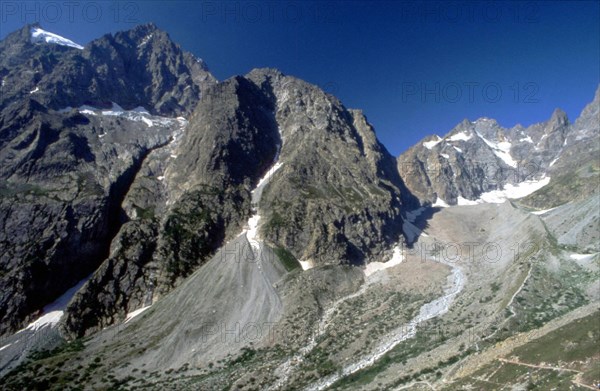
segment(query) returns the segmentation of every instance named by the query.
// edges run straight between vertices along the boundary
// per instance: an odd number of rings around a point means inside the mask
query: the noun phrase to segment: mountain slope
[[[214,83],[214,78],[189,54],[184,53],[153,25],[146,25],[92,42],[84,50],[43,42],[31,42],[32,32],[37,31],[35,26],[28,26],[10,35],[0,43],[0,72],[3,82],[0,104],[0,213],[1,217],[0,260],[2,293],[0,297],[0,334],[16,330],[39,316],[39,310],[83,278],[93,272],[108,255],[110,243],[126,218],[121,211],[122,203],[141,165],[150,152],[169,143],[182,126],[181,120],[153,115],[138,106],[147,105],[152,112],[179,113],[199,99],[200,88]],[[146,33],[157,35],[142,45]],[[124,110],[114,102],[122,104],[135,110]],[[99,106],[74,108],[86,103]]]
[[[401,182],[394,170],[394,160],[377,141],[372,130],[360,114],[346,110],[339,101],[311,85],[273,70],[254,70],[247,77],[235,77],[206,90],[177,145],[172,147],[169,158],[160,171],[154,170],[152,182],[161,184],[163,196],[156,198],[156,192],[137,192],[138,181],[150,182],[144,175],[139,175],[125,201],[130,206],[129,221],[117,237],[115,252],[75,298],[66,315],[66,331],[77,336],[107,326],[135,309],[153,303],[210,258],[219,247],[239,234],[253,207],[264,213],[257,229],[271,247],[308,267],[327,264],[353,263],[359,265],[371,260],[384,260],[391,256],[389,249],[401,239]],[[282,165],[264,189],[260,202],[253,206],[250,191],[270,168],[276,157]],[[145,255],[132,266],[125,261],[131,253]],[[154,217],[139,215],[140,210],[154,210]],[[127,281],[127,289],[122,288],[116,281]],[[152,249],[142,243],[157,243]],[[333,155],[327,148],[335,147],[337,152]],[[101,306],[96,302],[99,295],[103,297]],[[141,232],[154,232],[147,236]]]

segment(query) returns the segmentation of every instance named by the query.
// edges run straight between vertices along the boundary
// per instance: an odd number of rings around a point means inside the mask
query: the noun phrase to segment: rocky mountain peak
[[[569,122],[567,114],[561,109],[560,108],[556,108],[552,114],[552,115],[548,123],[548,128],[552,130],[554,130],[560,127],[564,127],[569,125]]]
[[[7,35],[5,39],[2,42],[3,46],[8,46],[20,43],[23,44],[30,43],[31,32],[33,28],[41,27],[39,23],[35,23],[31,24],[27,24],[20,29],[13,32]]]
[[[30,95],[47,107],[55,110],[86,105],[96,106],[109,105],[113,102],[128,110],[141,106],[151,113],[166,116],[176,116],[189,114],[197,103],[203,90],[216,82],[203,61],[184,51],[170,39],[169,35],[152,24],[146,24],[129,30],[106,35],[91,42],[84,48],[67,39],[41,29],[35,25],[29,25],[7,37],[0,45],[0,75],[3,79],[4,88],[0,103],[16,102]],[[28,41],[31,36],[38,44],[32,44]]]
[[[563,155],[574,154],[579,149],[570,147],[583,139],[597,136],[599,117],[599,94],[597,90],[594,101],[585,108],[575,124],[571,125],[566,113],[560,109],[556,109],[547,121],[525,127],[518,125],[510,129],[503,128],[493,119],[481,118],[473,122],[462,121],[444,137],[430,136],[425,138],[398,158],[398,167],[411,192],[425,202],[436,203],[438,199],[450,204],[461,202],[483,202],[480,197],[484,196],[498,202],[504,200],[504,194],[498,192],[508,185],[516,186],[527,181],[545,181],[556,162],[561,165]]]
[[[584,137],[587,135],[593,135],[595,129],[597,125],[600,120],[600,84],[595,93],[594,99],[589,104],[585,106],[580,115],[575,122],[574,127],[577,131],[577,132],[582,133],[577,137]]]

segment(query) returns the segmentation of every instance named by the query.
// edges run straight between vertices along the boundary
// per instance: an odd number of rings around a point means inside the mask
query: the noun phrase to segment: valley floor
[[[357,267],[337,266],[319,267],[308,270],[295,269],[285,274],[274,253],[264,244],[263,253],[269,256],[267,262],[236,262],[221,257],[202,268],[169,297],[123,325],[109,329],[73,348],[73,342],[46,354],[37,354],[7,377],[3,389],[22,389],[24,385],[46,384],[75,389],[86,382],[91,389],[322,390],[528,390],[593,389],[600,381],[600,303],[598,255],[574,255],[573,248],[558,245],[541,217],[509,203],[442,208],[413,221],[419,235],[413,246],[400,248],[392,267],[379,266],[366,276]],[[211,318],[205,310],[228,286],[253,286],[251,298],[244,289],[231,289],[229,298],[213,309],[214,320],[232,321],[224,324],[226,338],[250,323],[273,325],[269,337],[216,339],[223,333],[198,334],[197,322]],[[249,276],[256,274],[258,284],[233,278],[240,273]],[[168,317],[175,318],[172,329],[164,328]],[[248,245],[243,236],[229,245]],[[277,311],[269,311],[269,301],[278,303]],[[258,299],[264,311],[254,314]],[[232,255],[225,247],[220,254]]]

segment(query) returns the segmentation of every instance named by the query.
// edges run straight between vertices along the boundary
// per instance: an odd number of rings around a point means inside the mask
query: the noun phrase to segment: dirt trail
[[[452,373],[448,375],[447,380],[449,381],[469,376],[484,366],[509,354],[515,349],[533,340],[535,340],[575,320],[592,314],[600,309],[600,302],[594,302],[574,310],[558,318],[552,320],[540,328],[528,332],[520,333],[510,337],[505,340],[485,349],[479,353],[466,358]]]
[[[575,370],[566,368],[556,367],[544,365],[540,365],[532,364],[521,362],[517,360],[513,360],[502,358],[497,359],[502,362],[523,366],[539,369],[543,369],[559,371],[564,371],[578,373],[582,373],[579,371]]]

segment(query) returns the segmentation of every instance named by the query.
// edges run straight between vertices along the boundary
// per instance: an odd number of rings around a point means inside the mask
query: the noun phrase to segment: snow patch
[[[151,115],[144,107],[139,106],[131,110],[126,110],[116,103],[112,101],[112,106],[110,110],[105,110],[85,105],[82,106],[77,109],[81,114],[97,116],[99,115],[108,116],[114,116],[124,118],[136,122],[142,122],[149,127],[158,125],[163,126],[173,126],[177,121],[183,129],[187,123],[187,121],[184,117],[171,118]],[[57,111],[63,113],[70,111],[72,107],[66,107]]]
[[[440,153],[440,157],[441,156],[446,159],[449,159],[449,155],[448,154]]]
[[[135,108],[130,111],[138,113],[143,114],[150,115],[150,113],[143,107],[139,106]],[[177,117],[178,120],[184,117]]]
[[[535,215],[542,215],[547,213],[557,208],[557,207],[548,209],[542,210],[529,212]]]
[[[533,144],[533,141],[529,135],[523,138],[519,139],[519,142],[528,142]]]
[[[150,34],[144,37],[140,44],[137,46],[138,48],[142,47],[147,44],[152,37],[153,37],[153,33]]]
[[[457,199],[457,205],[461,206],[465,206],[476,205],[480,203],[480,202],[467,199],[462,197],[463,196],[458,196]]]
[[[33,90],[29,92],[29,94],[33,94],[39,91],[39,87],[35,86],[37,87]]]
[[[281,145],[279,145],[273,162],[273,166],[269,169],[267,171],[259,181],[255,188],[251,192],[251,206],[254,213],[247,221],[247,228],[243,230],[241,234],[245,234],[256,260],[261,260],[261,244],[258,235],[259,222],[261,218],[260,214],[258,212],[258,205],[259,205],[263,190],[266,185],[272,178],[275,172],[284,164],[278,161],[281,148]],[[300,263],[304,270],[306,265],[301,262]],[[259,270],[260,268],[260,262],[259,264]]]
[[[102,115],[113,116],[118,116],[123,115],[125,111],[121,106],[114,102],[112,102],[112,107],[110,110],[106,110],[102,111]]]
[[[154,125],[153,121],[145,117],[142,117],[141,119],[148,127],[152,127]]]
[[[538,180],[525,181],[514,185],[508,184],[501,190],[495,190],[482,194],[480,198],[483,202],[492,203],[502,203],[509,199],[519,199],[531,194],[545,186],[550,182],[550,177],[544,177]]]
[[[252,192],[256,191],[256,189],[264,187],[272,178],[275,173],[278,169],[282,167],[283,163],[279,162],[276,162],[259,181],[257,185],[255,190]]]
[[[31,31],[31,42],[34,43],[44,42],[48,43],[57,44],[62,46],[66,46],[71,47],[82,50],[84,47],[70,40],[58,35],[44,30],[38,27],[34,27]]]
[[[367,264],[364,270],[365,277],[367,277],[371,275],[376,272],[390,268],[398,265],[403,262],[403,258],[402,251],[400,246],[396,245],[393,250],[392,258],[386,262],[371,262]]]
[[[132,319],[138,316],[152,306],[150,305],[138,309],[127,314],[126,318],[124,322],[125,323],[129,322]]]
[[[1,351],[11,346],[12,344],[13,343],[8,343],[10,344],[5,345],[1,347],[0,346],[0,351]]]
[[[423,146],[428,149],[431,149],[440,142],[443,140],[438,136],[436,136],[437,140],[434,140],[426,142],[423,143]]]
[[[517,168],[517,163],[510,154],[510,150],[512,145],[510,142],[502,141],[504,142],[494,143],[483,137],[478,131],[477,135],[492,149],[494,154],[502,160],[508,165],[514,168]]]
[[[570,258],[575,260],[582,261],[586,261],[591,259],[600,253],[586,254],[579,254],[575,253],[570,255]]]
[[[448,138],[449,141],[467,141],[471,139],[472,138],[472,134],[467,134],[465,131],[458,133]]]
[[[502,203],[510,199],[517,199],[522,198],[531,194],[547,185],[550,181],[551,177],[543,177],[538,180],[525,181],[517,184],[516,185],[508,184],[502,189],[494,190],[481,194],[479,199],[475,200],[469,200],[459,196],[457,199],[457,205],[474,205],[484,203]]]
[[[458,152],[461,153],[463,152],[462,149],[459,148],[455,146],[452,147]]]
[[[449,207],[449,206],[445,201],[438,197],[437,197],[436,201],[432,205],[432,207]]]
[[[314,265],[312,261],[310,260],[306,260],[308,261],[299,261],[300,264],[303,270],[303,271],[308,270],[314,267]]]
[[[31,323],[25,328],[17,332],[18,333],[27,330],[37,331],[38,330],[45,326],[53,327],[59,322],[67,306],[75,294],[91,277],[90,275],[65,292],[65,293],[52,303],[43,308],[43,315],[35,321]]]

